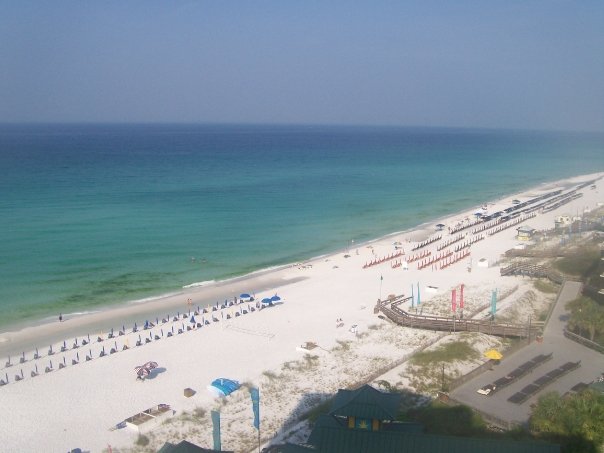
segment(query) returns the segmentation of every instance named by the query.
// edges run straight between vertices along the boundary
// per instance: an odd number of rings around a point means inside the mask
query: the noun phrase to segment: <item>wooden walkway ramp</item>
[[[489,320],[469,319],[456,319],[452,317],[441,317],[410,313],[400,308],[401,304],[410,300],[408,297],[399,296],[386,301],[379,302],[374,311],[380,312],[394,322],[402,326],[437,331],[446,331],[453,332],[458,331],[479,332],[497,336],[525,338],[529,335],[533,336],[537,334],[542,326],[532,325],[533,326],[526,325],[502,323],[497,323]]]

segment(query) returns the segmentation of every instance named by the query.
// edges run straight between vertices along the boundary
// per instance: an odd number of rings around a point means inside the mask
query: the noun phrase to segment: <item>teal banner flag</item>
[[[259,392],[258,388],[251,388],[250,393],[252,401],[252,405],[254,416],[254,420],[253,424],[255,428],[259,430],[260,428],[259,405],[260,395],[259,397]]]
[[[221,451],[221,446],[220,423],[220,412],[212,410],[211,415],[213,426],[213,445],[214,443],[213,449],[217,451]]]

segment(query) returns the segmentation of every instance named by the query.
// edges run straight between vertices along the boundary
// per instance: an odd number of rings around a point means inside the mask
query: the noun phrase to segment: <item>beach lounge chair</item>
[[[20,375],[16,374],[15,377],[15,381],[19,381],[23,379]]]
[[[202,326],[202,324],[201,323],[197,323],[196,326],[197,328],[201,328]]]
[[[179,321],[178,320],[178,319],[175,315],[173,318],[173,322]]]
[[[122,350],[123,351],[127,350],[130,348],[126,345],[123,345]]]
[[[145,340],[146,344],[150,343],[152,340],[150,338],[146,338]]]
[[[168,332],[167,335],[167,337],[171,337],[173,335],[172,332]]]
[[[72,349],[76,349],[80,347],[79,346],[77,342],[78,341],[75,341],[72,346]]]
[[[160,336],[159,335],[155,334],[154,338],[155,340],[159,340],[160,338]]]
[[[91,361],[92,359],[92,357],[88,355],[86,357],[86,361]]]
[[[39,374],[37,373],[33,370],[31,372],[31,376],[32,378],[37,376]]]
[[[187,326],[187,331],[191,331],[192,330],[191,326]]]
[[[61,346],[61,352],[63,352],[67,351],[67,347],[65,346]]]
[[[51,345],[48,351],[48,354],[49,356],[54,354],[54,352],[52,348],[52,347]]]
[[[97,337],[97,342],[99,342],[99,343],[104,341],[104,339],[100,336]]]
[[[183,330],[182,329],[178,329],[178,334],[182,334],[183,332]]]
[[[82,345],[84,346],[88,344],[88,341],[85,339],[82,340]]]
[[[63,363],[59,363],[59,369],[61,369],[65,367],[66,365]]]
[[[45,368],[45,373],[48,373],[53,371],[53,369],[48,366]]]
[[[72,359],[72,365],[77,365],[79,363],[76,359]]]

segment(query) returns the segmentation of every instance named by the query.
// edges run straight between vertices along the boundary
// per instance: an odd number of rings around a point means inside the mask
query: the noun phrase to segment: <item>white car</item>
[[[482,395],[488,395],[492,393],[495,389],[497,387],[493,384],[489,384],[477,390],[477,394],[478,393]]]

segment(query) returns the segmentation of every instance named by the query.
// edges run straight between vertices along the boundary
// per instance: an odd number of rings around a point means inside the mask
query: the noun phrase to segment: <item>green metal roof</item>
[[[401,400],[401,396],[397,394],[385,393],[379,391],[368,385],[365,385],[356,390],[339,390],[334,399],[329,414],[334,415],[347,417],[352,416],[368,419],[389,420],[395,420],[398,414]]]
[[[560,446],[552,444],[488,439],[430,435],[406,432],[386,431],[371,431],[319,426],[313,430],[313,440],[318,443],[312,446],[299,445],[294,447],[288,444],[282,451],[286,453],[310,452],[323,453],[362,453],[366,452],[379,453],[409,453],[413,452],[434,453],[560,453]]]
[[[184,440],[175,445],[167,441],[160,449],[157,453],[220,453],[215,450],[207,449],[200,447],[185,440]],[[221,453],[234,453],[224,451]]]

